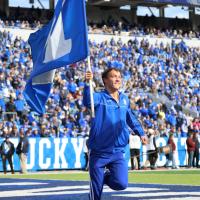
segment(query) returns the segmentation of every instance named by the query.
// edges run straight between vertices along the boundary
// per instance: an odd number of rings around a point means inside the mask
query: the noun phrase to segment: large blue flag
[[[28,41],[31,47],[33,64],[33,70],[27,83],[24,92],[24,96],[27,102],[32,109],[33,110],[40,114],[45,113],[45,105],[50,93],[53,81],[55,70],[57,68],[77,62],[84,59],[88,56],[88,40],[87,27],[85,7],[85,0],[58,0],[55,10],[53,19],[45,26],[39,30],[32,34],[30,36]]]

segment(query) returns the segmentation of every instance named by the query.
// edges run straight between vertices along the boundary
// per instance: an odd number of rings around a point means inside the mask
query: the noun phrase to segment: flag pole
[[[95,117],[94,102],[93,93],[93,89],[92,80],[90,80],[89,83],[90,91],[90,95],[91,109],[91,115],[93,119]],[[90,60],[90,56],[87,57],[88,63],[88,69],[91,73],[92,72]]]

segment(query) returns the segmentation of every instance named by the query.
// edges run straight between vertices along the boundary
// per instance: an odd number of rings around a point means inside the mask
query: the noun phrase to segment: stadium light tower
[[[0,3],[0,12],[7,17],[9,16],[9,5],[8,7],[9,3],[8,5],[8,0],[1,0]]]
[[[37,1],[43,9],[45,8],[41,1],[42,0],[37,0]],[[36,0],[29,0],[29,3],[33,5],[34,5],[35,1]]]
[[[45,8],[41,1],[39,0],[37,0],[40,5],[43,9]]]
[[[55,4],[55,0],[49,0],[49,6],[50,10],[54,10]]]

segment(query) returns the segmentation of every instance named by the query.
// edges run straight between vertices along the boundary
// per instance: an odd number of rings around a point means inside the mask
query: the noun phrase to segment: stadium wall
[[[116,41],[120,39],[125,43],[132,39],[133,40],[136,38],[140,41],[144,39],[148,39],[149,43],[152,44],[158,43],[159,44],[162,42],[165,46],[167,43],[171,43],[172,39],[177,43],[179,43],[182,39],[164,38],[153,37],[147,36],[140,36],[134,37],[136,36],[130,36],[128,32],[121,32],[123,33],[119,36],[120,35],[115,35],[97,34],[89,34],[89,39],[98,43],[100,43],[104,41],[109,41],[112,39],[116,40]],[[16,36],[20,37],[26,41],[27,40],[28,40],[30,34],[36,31],[34,30],[21,29],[5,28],[0,28],[0,31],[9,31],[13,37],[13,40]],[[186,44],[187,45],[190,47],[199,47],[200,45],[200,40],[198,39],[192,38],[194,39],[183,39]]]
[[[83,149],[83,144],[84,138],[29,138],[30,145],[30,149],[28,155],[27,168],[29,171],[50,170],[55,170],[76,169],[83,169],[85,165],[85,161]],[[175,142],[177,147],[176,158],[178,165],[183,166],[187,165],[186,140],[186,138],[175,138]],[[15,171],[20,171],[20,165],[18,156],[15,152],[13,159],[14,167]],[[142,146],[141,149],[142,154],[141,159],[141,166],[145,162],[147,157],[146,152],[146,146]],[[163,166],[166,162],[166,157],[164,154],[160,154],[157,163],[158,166]],[[165,146],[168,138],[158,138],[156,142],[158,146]],[[129,152],[129,147],[127,145],[125,155],[126,159],[130,167]],[[10,140],[13,142],[15,147],[16,147],[19,141],[17,138],[11,138]],[[2,161],[0,161],[0,171],[3,171],[2,166]],[[0,145],[3,140],[3,138],[0,139]],[[9,166],[6,167],[9,169]]]

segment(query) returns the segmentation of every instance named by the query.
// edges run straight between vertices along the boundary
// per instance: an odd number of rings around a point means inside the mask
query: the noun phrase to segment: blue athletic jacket
[[[129,137],[129,133],[128,126],[137,134],[140,136],[144,136],[144,132],[142,127],[140,123],[132,112],[130,106],[130,102],[127,96],[123,93],[119,93],[119,103],[117,103],[115,99],[105,90],[100,92],[94,93],[95,118],[93,120],[92,118],[90,134],[88,144],[90,150],[94,152],[101,153],[101,152],[110,153],[121,151],[123,151],[125,146],[128,144]],[[90,108],[90,93],[89,86],[85,85],[83,97],[83,103],[86,107]]]

